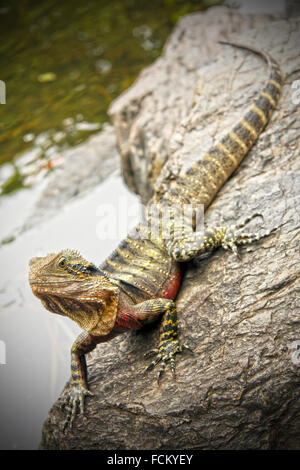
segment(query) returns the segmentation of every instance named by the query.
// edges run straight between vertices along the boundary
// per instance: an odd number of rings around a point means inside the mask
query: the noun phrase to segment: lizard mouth
[[[84,290],[81,283],[77,280],[67,280],[64,278],[59,279],[59,278],[51,280],[47,277],[38,279],[34,276],[29,275],[29,284],[34,295],[39,298],[43,296],[52,296],[63,297],[67,299],[74,300],[82,300],[86,299],[86,302],[93,297],[94,292],[92,286],[86,285]]]
[[[38,277],[34,273],[30,271],[28,278],[30,286],[32,290],[35,295],[40,293],[41,294],[53,293],[61,291],[64,287],[65,289],[69,283],[63,278],[59,279],[59,277],[53,281],[47,277],[43,278],[42,276]]]

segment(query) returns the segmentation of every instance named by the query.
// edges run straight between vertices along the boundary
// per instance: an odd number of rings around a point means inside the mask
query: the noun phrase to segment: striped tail
[[[178,179],[175,185],[159,200],[164,204],[188,204],[192,203],[203,204],[205,209],[207,208],[219,190],[237,167],[254,143],[268,122],[274,109],[280,97],[282,84],[282,75],[278,64],[272,59],[268,53],[239,44],[222,41],[221,43],[250,51],[264,58],[268,65],[269,69],[269,75],[266,82],[258,96],[254,101],[250,109],[239,123],[215,145],[195,164],[186,173],[183,177]]]

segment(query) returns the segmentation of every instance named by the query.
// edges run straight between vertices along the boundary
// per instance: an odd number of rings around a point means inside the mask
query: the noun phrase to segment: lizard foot
[[[80,384],[74,384],[71,388],[67,390],[66,395],[62,401],[61,405],[66,411],[67,416],[64,425],[64,430],[68,425],[71,430],[73,422],[77,413],[77,409],[79,409],[79,413],[84,413],[84,401],[86,396],[93,396],[93,393]]]
[[[240,258],[238,251],[238,246],[243,245],[254,243],[262,239],[267,237],[274,232],[280,227],[278,226],[274,227],[270,230],[260,233],[244,233],[242,230],[246,225],[256,217],[264,217],[259,213],[255,213],[240,224],[235,226],[232,226],[227,229],[222,243],[222,247],[227,250],[229,249],[232,250],[235,255]]]
[[[182,352],[184,347],[180,345],[179,340],[176,338],[171,340],[162,340],[159,345],[159,347],[150,351],[146,356],[155,355],[154,359],[144,371],[145,373],[151,370],[160,362],[161,362],[160,368],[157,377],[158,383],[164,371],[168,361],[170,361],[171,370],[174,378],[175,376],[175,360],[174,356],[178,353]]]

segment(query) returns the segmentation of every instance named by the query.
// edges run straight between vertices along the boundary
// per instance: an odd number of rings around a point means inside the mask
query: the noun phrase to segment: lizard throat
[[[48,295],[46,296],[39,296],[45,308],[50,312],[66,316],[77,323],[80,328],[95,336],[107,335],[113,329],[116,320],[118,303],[118,295],[113,295],[105,302],[100,301],[90,302],[81,302],[77,300],[53,295]]]

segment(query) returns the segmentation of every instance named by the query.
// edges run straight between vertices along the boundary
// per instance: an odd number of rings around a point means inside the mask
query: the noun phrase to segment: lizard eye
[[[65,258],[61,258],[58,263],[58,266],[63,268],[64,267],[66,266],[66,260]]]

